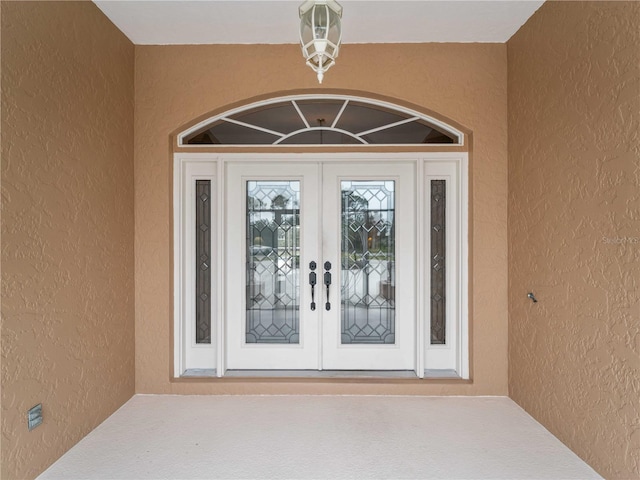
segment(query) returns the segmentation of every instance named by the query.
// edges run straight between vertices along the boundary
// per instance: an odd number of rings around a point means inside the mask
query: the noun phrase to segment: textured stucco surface
[[[136,46],[135,185],[136,230],[136,392],[141,393],[313,393],[507,394],[507,151],[506,44],[385,44],[380,45],[344,45],[337,65],[327,75],[320,89],[314,74],[304,63],[297,45]],[[301,89],[305,90],[342,89],[389,97],[421,106],[460,123],[473,132],[473,150],[471,163],[472,217],[471,230],[474,254],[472,264],[472,383],[449,384],[445,382],[410,385],[406,384],[253,382],[236,380],[227,382],[170,382],[172,312],[170,199],[171,163],[169,136],[176,129],[209,112],[256,96]]]
[[[509,395],[606,478],[640,478],[640,156],[640,2],[547,2],[508,43],[509,153]],[[534,305],[525,295],[532,290],[540,301]]]
[[[91,2],[2,2],[2,13],[2,430],[2,479],[33,478],[131,397],[134,392],[133,123],[134,47]],[[27,428],[27,409],[42,401],[45,422],[30,433]]]

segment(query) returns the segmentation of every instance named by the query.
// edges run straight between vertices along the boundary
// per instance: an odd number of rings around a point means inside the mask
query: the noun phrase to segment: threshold
[[[222,378],[315,378],[330,379],[334,378],[347,379],[351,378],[356,379],[365,379],[369,378],[386,379],[418,379],[416,372],[412,370],[293,370],[226,370]],[[435,369],[429,369],[424,371],[424,379],[461,379],[455,370]],[[188,369],[181,376],[181,378],[216,378],[216,369]]]

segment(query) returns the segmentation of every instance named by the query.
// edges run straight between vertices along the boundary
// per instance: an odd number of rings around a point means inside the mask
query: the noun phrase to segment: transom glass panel
[[[462,134],[451,130],[433,119],[409,109],[363,98],[323,95],[316,98],[305,96],[295,97],[262,104],[252,104],[212,118],[210,122],[190,131],[180,138],[180,145],[357,145],[368,144],[377,145],[386,144],[391,145],[462,144]]]
[[[300,181],[282,181],[246,181],[246,343],[299,343],[299,266],[300,244]]]
[[[341,235],[341,336],[343,344],[395,344],[395,181],[341,181],[342,208]]]

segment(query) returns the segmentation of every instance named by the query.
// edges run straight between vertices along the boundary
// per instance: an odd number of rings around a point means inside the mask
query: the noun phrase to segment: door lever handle
[[[311,261],[309,265],[311,271],[309,274],[309,283],[311,287],[311,302],[310,307],[312,311],[315,311],[316,305],[314,297],[315,293],[315,286],[317,282],[317,276],[315,272],[317,265],[315,261]]]
[[[324,284],[326,287],[326,301],[325,308],[328,312],[331,308],[330,300],[330,287],[332,280],[332,276],[330,272],[331,268],[331,263],[327,261],[324,264],[325,273],[324,271]]]

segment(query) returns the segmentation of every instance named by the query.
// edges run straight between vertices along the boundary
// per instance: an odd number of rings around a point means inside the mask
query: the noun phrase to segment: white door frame
[[[225,350],[225,323],[226,313],[224,281],[227,267],[225,260],[226,245],[224,237],[226,186],[225,169],[227,164],[240,161],[323,162],[357,161],[374,163],[399,160],[416,162],[416,182],[417,214],[416,244],[424,246],[427,240],[424,226],[426,221],[426,179],[439,175],[431,170],[431,165],[450,165],[449,173],[442,177],[456,185],[456,203],[453,209],[455,213],[451,220],[456,227],[454,252],[459,263],[453,269],[447,268],[456,273],[455,292],[456,318],[449,319],[457,334],[447,345],[450,352],[448,363],[440,363],[434,368],[455,371],[458,378],[469,379],[468,258],[468,152],[368,153],[255,153],[207,153],[175,152],[174,157],[173,180],[174,269],[173,376],[179,379],[187,369],[202,368],[215,372],[215,376],[222,377],[226,369]],[[189,364],[189,350],[194,347],[188,339],[186,326],[189,315],[188,300],[190,293],[186,289],[189,285],[184,280],[189,272],[188,246],[191,242],[190,233],[185,229],[186,217],[191,214],[186,200],[187,184],[195,178],[189,171],[189,166],[194,167],[207,165],[208,178],[215,180],[215,190],[216,205],[212,205],[212,225],[216,226],[212,249],[216,267],[212,284],[217,300],[212,307],[212,343],[208,348],[206,358],[211,360],[209,364]],[[417,249],[416,262],[419,266],[416,277],[416,373],[419,378],[424,378],[424,370],[433,367],[426,362],[434,347],[427,345],[427,303],[425,299],[427,277],[424,266],[428,254],[422,247]]]

